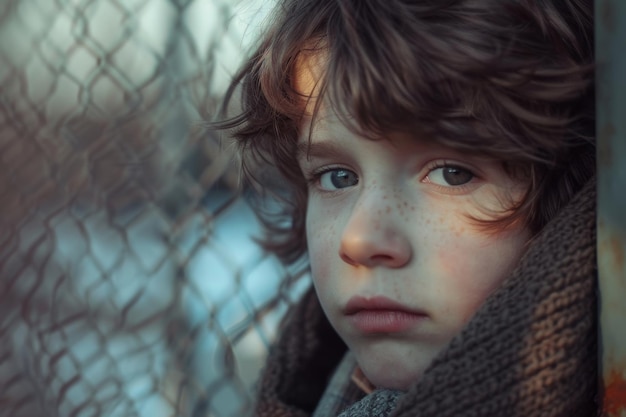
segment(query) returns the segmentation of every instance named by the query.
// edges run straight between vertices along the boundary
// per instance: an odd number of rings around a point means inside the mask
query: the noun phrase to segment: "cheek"
[[[448,300],[447,304],[454,314],[464,322],[470,319],[490,294],[500,286],[516,266],[523,251],[524,242],[526,238],[524,233],[503,237],[486,237],[482,234],[468,231],[469,227],[460,235],[451,230],[446,238],[442,239],[442,245],[438,247],[435,254],[437,266],[442,273],[439,277],[439,293],[445,295]]]
[[[337,253],[337,225],[329,211],[323,209],[321,213],[314,207],[308,206],[306,221],[306,235],[308,254],[314,281],[317,287],[319,281],[324,281],[330,274],[329,264],[333,254]]]
[[[439,293],[444,294],[448,301],[446,304],[453,314],[467,321],[480,306],[486,298],[500,283],[504,277],[497,273],[487,264],[483,262],[483,257],[481,253],[476,253],[475,248],[470,247],[464,248],[459,244],[459,253],[452,257],[449,250],[440,250],[438,254],[439,265],[441,265],[442,276],[440,280]]]

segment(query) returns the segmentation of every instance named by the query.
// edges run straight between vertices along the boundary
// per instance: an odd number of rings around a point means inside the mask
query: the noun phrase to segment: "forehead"
[[[292,72],[292,88],[302,99],[305,106],[305,116],[311,117],[313,115],[316,101],[319,96],[323,81],[327,70],[328,58],[328,52],[324,49],[315,48],[317,49],[303,49],[296,57]]]
[[[299,129],[298,141],[308,142],[312,139],[311,135],[330,129],[344,128],[364,137],[374,138],[379,136],[364,131],[344,107],[332,102],[328,89],[333,87],[327,85],[327,73],[329,66],[329,54],[327,48],[317,46],[301,50],[295,60],[292,70],[291,87],[301,100],[302,112],[299,122]]]
[[[405,103],[383,98],[367,91],[369,85],[361,85],[354,91],[347,93],[342,90],[346,76],[354,80],[342,66],[337,74],[328,71],[337,71],[337,66],[330,62],[331,54],[327,41],[308,41],[297,54],[290,70],[290,87],[301,107],[297,120],[298,142],[310,143],[312,137],[330,130],[344,129],[365,140],[390,140],[395,141],[397,137],[418,139],[461,150],[475,155],[487,153],[485,145],[469,146],[464,136],[459,138],[455,135],[446,136],[432,127],[441,120],[424,120],[423,116],[424,109],[418,106],[408,109]],[[355,108],[350,107],[363,100],[364,95],[368,97],[367,105]],[[411,118],[395,117],[403,112],[408,114],[410,109]],[[472,127],[478,132],[485,129],[479,124]],[[427,116],[432,117],[432,111],[427,111]]]

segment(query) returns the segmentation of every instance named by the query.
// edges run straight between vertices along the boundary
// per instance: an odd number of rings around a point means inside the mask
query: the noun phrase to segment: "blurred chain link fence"
[[[253,384],[276,328],[277,320],[306,278],[294,277],[250,238],[261,234],[252,209],[237,191],[238,171],[232,146],[201,125],[213,116],[228,81],[268,8],[268,1],[186,0],[1,0],[0,13],[0,417],[9,416],[217,416],[244,416],[251,411]]]

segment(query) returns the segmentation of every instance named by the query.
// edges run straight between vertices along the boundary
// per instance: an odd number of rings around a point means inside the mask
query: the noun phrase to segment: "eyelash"
[[[461,194],[473,187],[475,180],[480,178],[475,172],[475,171],[461,164],[444,160],[440,160],[429,163],[426,167],[427,173],[421,181],[427,183],[432,186],[437,188],[442,191],[449,193]],[[468,172],[472,175],[472,179],[468,183],[455,186],[452,185],[448,186],[443,186],[432,182],[427,179],[432,172],[437,169],[441,169],[444,168],[457,168]]]
[[[342,166],[326,166],[315,170],[310,173],[305,174],[305,179],[309,187],[317,186],[320,184],[320,180],[323,175],[330,172],[338,170],[344,170],[354,172],[353,170]],[[326,192],[330,192],[327,190],[320,190]]]
[[[476,179],[479,179],[478,175],[471,169],[461,164],[444,160],[439,160],[430,163],[425,167],[427,172],[420,182],[426,183],[445,193],[458,194],[462,194],[472,188]],[[468,183],[455,186],[453,185],[445,186],[434,183],[427,179],[434,170],[443,168],[457,168],[468,172],[472,175],[472,179]],[[320,187],[320,182],[323,175],[336,170],[344,170],[354,172],[353,170],[339,165],[334,166],[326,166],[305,174],[305,180],[309,188],[314,188],[326,193],[341,191],[343,189],[333,190],[325,190]]]

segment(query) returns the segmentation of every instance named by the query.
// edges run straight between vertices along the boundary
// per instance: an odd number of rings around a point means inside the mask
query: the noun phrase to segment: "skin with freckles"
[[[322,103],[314,123],[304,120],[300,140],[299,166],[310,184],[306,219],[307,241],[313,282],[322,306],[331,324],[354,354],[363,373],[375,386],[404,390],[419,378],[435,357],[466,324],[485,300],[501,283],[519,261],[530,233],[523,228],[514,226],[500,232],[486,231],[471,218],[487,219],[523,195],[526,186],[509,177],[499,162],[479,156],[464,154],[442,146],[431,140],[404,133],[392,132],[376,140],[361,137],[346,127],[331,107]],[[314,96],[315,81],[322,72],[317,59],[301,64],[295,84],[305,96]],[[367,303],[382,298],[394,303],[392,307],[375,304],[362,310],[350,307],[351,300],[358,299]]]

